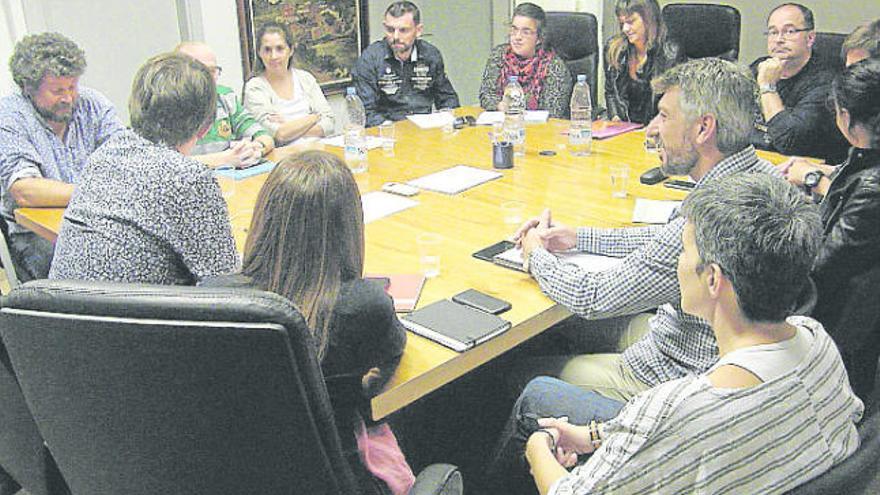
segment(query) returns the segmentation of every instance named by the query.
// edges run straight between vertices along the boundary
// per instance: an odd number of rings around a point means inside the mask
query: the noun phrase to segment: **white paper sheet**
[[[423,114],[415,114],[407,116],[407,119],[414,123],[421,129],[427,129],[440,128],[453,122],[455,118],[453,114],[449,112],[437,112],[439,113]]]
[[[418,202],[404,197],[379,191],[374,191],[361,196],[364,216],[364,223],[368,223],[418,205]]]
[[[464,165],[459,165],[409,181],[407,184],[423,189],[448,194],[456,194],[488,181],[502,177],[501,173],[490,170],[482,169]]]
[[[641,198],[637,198],[633,209],[632,222],[636,223],[657,224],[665,224],[676,209],[680,207],[682,203],[681,201],[655,200]]]
[[[476,121],[476,125],[492,125],[504,122],[504,112],[498,111],[483,111],[478,117]],[[549,111],[538,110],[534,111],[524,111],[524,121],[527,123],[543,123],[547,121],[549,117]]]
[[[344,135],[339,135],[322,139],[321,142],[326,145],[344,148]],[[383,140],[377,136],[365,136],[366,140],[366,148],[369,150],[381,147],[383,143]]]

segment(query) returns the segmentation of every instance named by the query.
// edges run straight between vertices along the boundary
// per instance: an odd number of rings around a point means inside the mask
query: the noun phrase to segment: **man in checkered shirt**
[[[580,321],[577,330],[583,334],[591,333],[584,326],[599,327],[601,332],[613,332],[634,344],[618,346],[622,353],[544,357],[524,364],[524,368],[552,375],[615,400],[624,402],[637,393],[666,381],[703,372],[716,361],[718,354],[714,335],[706,322],[681,311],[676,269],[684,220],[676,212],[665,225],[617,229],[569,228],[552,221],[550,211],[546,209],[540,217],[527,222],[517,234],[530,272],[547,295],[583,319],[600,321]],[[716,59],[698,59],[673,68],[653,82],[655,92],[663,95],[655,121],[663,147],[661,154],[663,171],[668,175],[689,175],[699,188],[705,183],[733,173],[751,171],[779,175],[770,163],[758,157],[748,138],[756,110],[757,86],[748,71],[731,63]],[[615,268],[600,272],[589,272],[559,259],[551,252],[573,249],[581,251],[624,258]],[[643,313],[655,308],[657,312],[653,317]]]

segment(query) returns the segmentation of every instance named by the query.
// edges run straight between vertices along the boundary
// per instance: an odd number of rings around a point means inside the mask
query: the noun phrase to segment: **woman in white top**
[[[288,27],[280,23],[270,22],[260,27],[256,34],[258,57],[255,64],[255,76],[246,83],[244,93],[245,107],[263,126],[271,131],[278,145],[286,144],[304,136],[321,137],[332,133],[334,129],[334,115],[316,79],[309,72],[292,67],[293,39]]]

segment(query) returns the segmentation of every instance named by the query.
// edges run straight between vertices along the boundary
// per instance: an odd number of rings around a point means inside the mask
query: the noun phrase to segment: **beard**
[[[699,155],[692,143],[684,142],[679,148],[672,148],[664,146],[661,141],[660,145],[663,146],[663,152],[665,159],[661,166],[661,170],[667,175],[676,175],[680,176],[689,175],[699,160]]]
[[[39,115],[48,121],[62,123],[67,123],[71,121],[75,100],[73,104],[59,103],[54,105],[49,108],[44,108],[39,106],[34,103],[33,106]]]
[[[413,46],[413,44],[408,44],[404,42],[397,42],[391,41],[389,43],[393,52],[396,54],[400,54],[408,52]]]

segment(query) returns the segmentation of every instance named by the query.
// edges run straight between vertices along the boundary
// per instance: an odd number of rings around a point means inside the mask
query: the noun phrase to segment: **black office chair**
[[[662,15],[668,30],[668,36],[682,45],[685,53],[689,59],[716,57],[731,61],[737,61],[739,53],[741,18],[739,11],[735,8],[730,6],[714,4],[677,3],[664,5]]]
[[[548,43],[565,63],[571,74],[574,83],[577,79],[577,75],[585,74],[590,87],[593,108],[597,109],[598,63],[601,56],[598,43],[598,23],[594,14],[583,12],[568,12],[548,11],[546,15],[545,37]],[[566,108],[565,114],[567,118],[570,111]]]
[[[73,493],[94,495],[127,494],[342,494],[371,493],[370,487],[360,487],[344,456],[312,340],[303,318],[286,298],[254,290],[153,286],[40,280],[23,284],[6,297],[0,315],[0,331],[25,397],[40,429]],[[453,466],[439,466],[427,472],[435,477],[434,486],[417,485],[418,493],[460,493],[461,480]]]
[[[854,392],[871,405],[872,392],[876,387],[875,378],[878,372],[878,358],[880,358],[880,290],[880,267],[876,267],[851,278],[838,292],[847,296],[843,298],[835,293],[833,301],[817,300],[815,309],[812,314],[817,319],[822,322],[829,334],[835,341],[845,365]]]
[[[4,345],[0,341],[0,467],[6,474],[1,492],[5,495],[17,492],[22,486],[30,495],[59,495],[70,494],[67,487],[43,441],[14,374]]]
[[[819,65],[836,73],[841,72],[844,68],[844,60],[842,56],[842,46],[847,34],[830,32],[816,32],[815,40],[812,49],[812,56]]]

